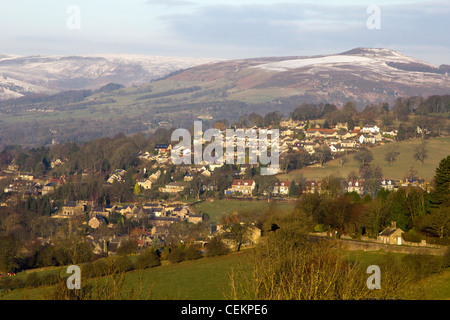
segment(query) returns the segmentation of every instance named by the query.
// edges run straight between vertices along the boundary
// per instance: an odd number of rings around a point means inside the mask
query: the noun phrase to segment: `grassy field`
[[[450,137],[441,137],[427,140],[428,157],[423,164],[413,159],[414,148],[422,142],[419,138],[405,141],[388,143],[370,149],[373,155],[373,165],[379,165],[382,169],[383,174],[385,178],[398,179],[403,179],[410,168],[413,167],[417,171],[420,178],[431,180],[434,176],[436,168],[441,160],[450,154]],[[332,175],[345,178],[353,170],[358,172],[359,168],[359,163],[353,159],[353,154],[345,156],[346,161],[342,167],[337,159],[328,162],[322,167],[307,167],[293,171],[287,174],[281,174],[277,176],[278,179],[289,180],[297,180],[302,176],[307,179],[321,179],[324,177]],[[384,160],[385,155],[389,150],[394,150],[400,153],[395,162],[391,165]]]
[[[239,268],[245,265],[247,251],[243,251],[223,256],[207,258],[191,261],[186,261],[176,264],[171,264],[167,263],[158,267],[142,270],[135,270],[126,273],[123,289],[124,296],[134,299],[142,299],[171,300],[178,299],[201,300],[222,300],[227,299],[229,278],[230,273],[233,268]],[[0,300],[23,300],[27,299],[36,300],[46,299],[54,289],[54,285],[45,287],[17,289],[10,292],[6,292],[0,293]],[[89,282],[95,284],[97,279],[90,279]],[[133,291],[132,295],[129,293]]]
[[[207,213],[210,217],[210,221],[213,223],[218,223],[221,218],[231,214],[236,211],[242,210],[249,211],[256,211],[262,214],[269,208],[270,204],[266,201],[263,200],[259,201],[243,201],[232,199],[224,199],[220,200],[216,200],[211,202],[202,202],[194,206],[194,211],[198,213]],[[289,210],[294,209],[295,203],[277,203],[276,206],[281,210]]]
[[[408,300],[450,300],[450,268],[446,268],[442,273],[432,275],[415,283],[411,284],[405,297]],[[387,253],[383,251],[368,252],[366,251],[348,251],[347,261],[358,262],[364,270],[366,268],[370,265],[375,265],[389,254],[394,260],[399,260],[408,254],[394,253]]]
[[[165,264],[161,266],[144,270],[137,270],[126,273],[123,289],[124,296],[134,299],[140,299],[173,300],[177,299],[198,300],[225,300],[230,298],[229,278],[231,271],[240,268],[248,268],[248,249],[240,252],[218,257],[200,259],[193,261],[186,261],[176,264]],[[450,268],[443,272],[429,277],[413,284],[410,288],[407,299],[422,299],[441,300],[450,299]],[[0,293],[0,300],[16,300],[31,299],[36,300],[45,299],[55,288],[50,286],[31,289],[20,289],[5,293]],[[358,261],[363,270],[370,265],[375,264],[388,254],[382,251],[371,252],[357,251],[348,251],[347,261]],[[400,259],[405,255],[388,253],[396,259]],[[97,280],[88,280],[94,282]]]

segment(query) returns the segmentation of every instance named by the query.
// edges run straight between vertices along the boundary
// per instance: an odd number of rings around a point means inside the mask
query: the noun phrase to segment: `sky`
[[[359,0],[351,1],[311,0],[307,1],[297,0],[230,0],[224,1],[204,0],[0,0],[0,54],[35,55],[124,54],[154,55],[180,57],[200,57],[230,59],[275,56],[304,56],[339,53],[358,47],[389,48],[436,65],[450,63],[450,1],[418,0]]]

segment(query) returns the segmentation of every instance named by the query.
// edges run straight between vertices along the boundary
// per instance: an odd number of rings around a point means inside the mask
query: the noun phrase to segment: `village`
[[[126,203],[116,202],[101,206],[93,201],[84,200],[66,201],[59,206],[52,199],[51,218],[76,221],[90,229],[84,236],[92,245],[96,254],[115,255],[121,245],[131,240],[135,241],[141,250],[149,246],[164,247],[170,234],[170,226],[175,223],[201,224],[208,230],[206,238],[200,242],[204,245],[208,240],[217,235],[226,233],[226,226],[220,223],[211,224],[205,214],[197,214],[190,203],[185,201],[193,192],[191,184],[195,178],[199,183],[196,201],[205,201],[198,198],[200,194],[219,190],[214,179],[209,178],[224,164],[197,164],[176,166],[178,180],[172,178],[166,183],[160,186],[160,177],[167,174],[168,169],[172,164],[172,144],[156,144],[152,150],[142,150],[136,155],[141,163],[138,173],[135,177],[135,195],[156,189],[157,197],[151,202],[137,198],[135,202]],[[318,124],[312,125],[307,121],[296,121],[289,119],[280,123],[279,154],[282,160],[285,153],[310,154],[310,165],[317,166],[320,161],[314,154],[328,147],[330,159],[357,152],[361,148],[367,148],[384,143],[386,139],[395,139],[396,130],[382,132],[376,125],[359,127],[348,130],[347,124],[339,123],[331,128],[322,128]],[[259,164],[249,165],[241,158],[242,164],[237,166],[229,185],[220,190],[220,197],[246,200],[295,202],[302,194],[325,193],[321,180],[307,180],[300,183],[287,180],[271,179],[269,187],[261,188],[255,179],[258,175],[249,175],[249,171],[258,169]],[[72,176],[51,177],[34,175],[20,172],[14,161],[0,173],[0,179],[12,181],[3,190],[4,196],[0,206],[5,207],[9,206],[19,199],[47,196],[51,198],[56,189],[64,185],[70,180],[82,180],[89,177],[89,172],[85,170]],[[418,179],[395,180],[387,178],[378,180],[378,190],[396,191],[401,187],[413,186],[429,192],[430,188],[429,182]],[[343,191],[349,193],[353,192],[362,197],[368,194],[364,179],[351,179],[342,182]],[[127,178],[127,169],[116,169],[107,176],[105,187],[124,183]],[[259,144],[258,138],[246,137],[240,139],[248,149]],[[249,244],[254,244],[263,232],[253,225]],[[50,165],[53,169],[63,164],[65,159],[52,159]],[[127,232],[117,232],[117,224],[128,225]],[[223,242],[232,248],[237,244],[224,237]],[[191,150],[176,150],[184,154],[190,154]],[[50,244],[52,239],[41,239],[43,243]],[[212,202],[217,195],[217,191],[214,196],[210,196],[207,200]],[[97,230],[109,230],[101,232]]]

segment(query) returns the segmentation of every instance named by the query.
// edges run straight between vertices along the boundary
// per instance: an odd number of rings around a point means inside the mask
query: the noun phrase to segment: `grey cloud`
[[[381,12],[381,30],[369,30],[366,26],[366,21],[369,15],[366,11],[368,5],[346,5],[340,6],[288,3],[282,3],[270,5],[244,5],[240,6],[224,5],[208,6],[202,7],[189,14],[180,14],[161,17],[173,34],[183,40],[210,46],[219,45],[239,46],[246,48],[254,47],[256,56],[258,48],[272,48],[273,54],[290,54],[308,49],[310,51],[315,48],[317,52],[327,52],[363,46],[371,47],[389,45],[405,46],[414,45],[441,45],[450,46],[445,35],[449,29],[450,23],[447,18],[449,12],[448,7],[436,2],[430,2],[425,4],[380,6]]]

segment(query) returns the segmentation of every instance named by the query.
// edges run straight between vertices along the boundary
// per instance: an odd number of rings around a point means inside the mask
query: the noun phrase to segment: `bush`
[[[112,258],[109,265],[110,265],[111,269],[109,274],[124,272],[130,271],[133,270],[133,264],[130,259],[129,257],[124,257],[118,256]]]
[[[144,269],[154,267],[161,265],[160,259],[157,254],[154,248],[147,248],[146,250],[137,256],[136,264],[136,268],[140,269]]]
[[[20,288],[24,286],[24,284],[20,279],[13,277],[8,277],[0,280],[0,289],[5,290],[10,290]]]
[[[138,245],[136,241],[134,240],[129,240],[125,242],[119,247],[119,248],[117,252],[120,255],[124,256],[132,254],[137,252],[138,250]]]
[[[42,285],[49,285],[47,286],[53,285],[57,283],[58,283],[59,279],[59,275],[56,273],[46,273],[42,278]]]
[[[316,226],[315,224],[314,231],[317,232],[323,232],[327,231],[328,228],[323,224],[317,224]]]
[[[414,255],[410,254],[412,255],[407,255],[403,257],[401,263],[405,269],[409,269],[412,273],[413,277],[418,280],[442,271],[443,260],[442,257],[426,255]]]
[[[230,249],[221,241],[220,237],[215,237],[213,238],[212,238],[211,242],[207,244],[206,256],[208,257],[224,255],[229,253]]]
[[[414,242],[419,243],[424,238],[414,230],[410,230],[410,231],[403,233],[402,236],[404,240],[410,242]]]
[[[96,276],[95,271],[94,264],[90,262],[85,262],[81,267],[81,273],[83,277],[87,278],[91,278]]]
[[[183,247],[177,247],[173,248],[168,256],[168,260],[172,263],[177,263],[181,262],[185,260],[185,248]]]
[[[7,277],[0,280],[0,289],[6,290],[10,290],[24,287],[25,285],[25,283],[23,281],[16,277]]]
[[[37,287],[41,284],[41,280],[37,273],[35,272],[33,272],[26,275],[25,283],[26,287],[28,287],[32,288]]]
[[[185,253],[185,259],[188,260],[194,260],[198,259],[202,257],[201,246],[199,245],[190,245],[186,248]]]
[[[94,261],[92,265],[92,270],[93,268],[91,275],[93,277],[97,277],[105,275],[107,271],[107,264],[105,259],[101,259]]]

